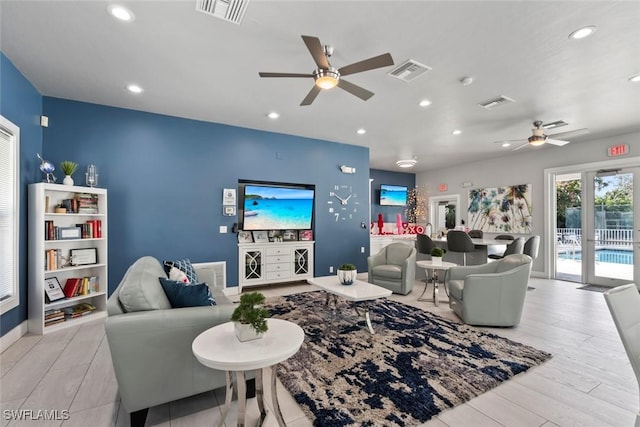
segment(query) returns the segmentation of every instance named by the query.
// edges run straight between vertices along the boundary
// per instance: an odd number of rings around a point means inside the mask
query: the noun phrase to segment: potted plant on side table
[[[437,265],[441,265],[442,263],[442,259],[445,252],[445,250],[439,247],[434,247],[431,251],[430,253],[432,262],[432,264]]]
[[[357,270],[355,265],[349,263],[345,263],[340,266],[337,273],[339,280],[342,285],[351,285],[355,281],[357,274]]]
[[[258,292],[254,292],[241,295],[240,302],[232,314],[231,320],[234,322],[235,333],[238,339],[242,342],[261,338],[268,329],[268,325],[266,320],[269,316],[269,311],[262,306],[265,300],[264,295]]]

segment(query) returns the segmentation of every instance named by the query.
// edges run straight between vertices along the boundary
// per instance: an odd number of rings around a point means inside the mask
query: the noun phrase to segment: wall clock
[[[353,192],[352,187],[348,185],[336,185],[329,191],[328,206],[328,212],[333,217],[336,222],[341,221],[348,221],[354,219],[357,212],[360,206],[360,202],[358,200],[357,194]]]

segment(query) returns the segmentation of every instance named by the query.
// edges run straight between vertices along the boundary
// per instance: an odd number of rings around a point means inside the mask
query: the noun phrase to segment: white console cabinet
[[[239,273],[238,277],[239,283],[239,293],[246,287],[277,283],[306,280],[313,277],[314,253],[314,241],[296,241],[294,242],[254,243],[238,243],[239,257]]]

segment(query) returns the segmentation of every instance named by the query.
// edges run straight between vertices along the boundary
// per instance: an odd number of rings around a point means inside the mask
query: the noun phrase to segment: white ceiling
[[[534,120],[564,120],[570,124],[547,134],[588,128],[590,133],[570,139],[572,144],[640,130],[640,83],[629,83],[628,78],[640,72],[640,2],[581,1],[251,1],[240,26],[195,11],[196,1],[122,1],[137,17],[131,24],[117,21],[107,13],[108,1],[1,1],[1,50],[43,95],[146,111],[369,147],[371,168],[397,170],[396,159],[417,157],[416,172],[513,153],[493,141],[528,138]],[[312,86],[313,79],[258,77],[258,71],[309,73],[316,67],[300,35],[318,36],[322,43],[335,46],[331,62],[336,68],[390,51],[397,65],[410,58],[433,68],[409,84],[386,75],[392,66],[349,76],[345,79],[376,93],[366,102],[338,88],[320,94],[312,106],[298,106]],[[476,105],[501,94],[517,102],[488,111]],[[597,32],[584,40],[571,40],[567,35],[585,25],[597,25]],[[123,88],[132,81],[144,87],[144,94],[132,95]],[[423,109],[416,104],[425,97],[433,104]],[[273,121],[265,115],[276,110],[282,117]],[[469,75],[475,81],[464,87],[459,81]],[[556,150],[561,156],[563,148],[546,145],[537,149]],[[366,135],[356,135],[357,128],[366,128]],[[464,131],[460,136],[450,134],[455,129]]]

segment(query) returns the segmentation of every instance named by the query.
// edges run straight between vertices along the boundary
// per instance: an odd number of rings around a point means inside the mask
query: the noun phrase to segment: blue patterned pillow
[[[172,267],[175,267],[182,271],[186,274],[189,283],[194,284],[198,284],[198,278],[194,268],[192,264],[189,259],[182,259],[184,260],[168,261],[164,261],[163,264],[165,272],[168,276],[170,271]]]
[[[186,285],[181,282],[159,277],[160,282],[173,308],[178,308],[200,306],[206,306],[217,305],[210,292],[209,287],[205,284],[194,284]]]

